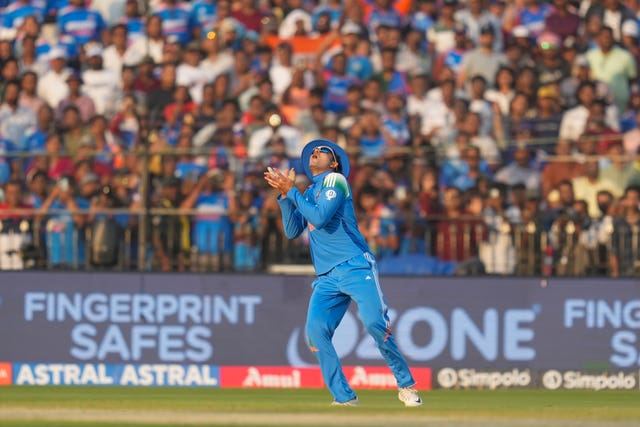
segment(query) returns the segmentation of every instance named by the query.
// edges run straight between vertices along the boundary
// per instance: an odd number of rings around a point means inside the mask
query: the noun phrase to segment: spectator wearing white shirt
[[[273,138],[280,137],[285,141],[285,150],[288,157],[295,158],[300,155],[302,148],[300,131],[296,128],[282,123],[282,119],[276,107],[268,109],[265,114],[265,125],[254,132],[250,137],[248,143],[248,157],[252,160],[261,160],[266,153],[267,146]]]
[[[420,71],[418,72],[410,73],[409,80],[410,93],[407,98],[407,106],[406,104],[407,113],[411,122],[416,124],[413,128],[419,129],[423,120],[423,115],[428,113],[428,100],[426,95],[429,83],[429,76],[424,72]]]
[[[189,43],[186,48],[183,57],[183,62],[176,68],[176,84],[180,86],[184,86],[188,88],[191,99],[197,104],[201,104],[203,99],[203,89],[204,85],[213,81],[210,74],[200,66],[202,54],[199,42],[194,40]]]
[[[104,49],[103,55],[103,61],[106,69],[113,71],[120,78],[125,59],[127,48],[128,31],[126,26],[123,24],[116,24],[110,31],[112,44]]]
[[[422,72],[428,72],[432,70],[432,62],[431,55],[423,48],[425,41],[423,34],[417,30],[410,29],[407,33],[404,42],[400,44],[396,59],[396,66],[397,70],[406,73],[415,71]]]
[[[311,15],[302,8],[296,8],[288,13],[282,21],[278,30],[278,36],[281,38],[290,38],[299,35],[304,35],[309,34],[312,30],[312,22]],[[293,7],[291,0],[287,3],[289,7]],[[300,6],[302,6],[302,2],[299,0]]]
[[[165,40],[162,31],[162,18],[157,15],[151,15],[147,21],[145,29],[146,35],[140,37],[135,40],[131,46],[129,46],[125,55],[124,62],[127,65],[135,65],[141,62],[146,55],[153,57],[155,63],[162,63]]]
[[[431,141],[431,145],[443,144],[453,140],[455,132],[456,117],[454,111],[454,100],[455,84],[453,80],[448,80],[441,83],[440,87],[442,96],[440,100],[436,99],[426,101],[426,107],[423,112],[420,132],[423,137]]]
[[[434,46],[436,53],[440,54],[449,51],[455,47],[455,36],[454,31],[456,20],[455,22],[454,14],[458,5],[458,0],[444,0],[439,11],[439,16],[437,22],[428,29],[427,34],[427,39],[430,45]]]
[[[509,186],[513,186],[519,183],[524,184],[527,190],[538,193],[540,191],[541,181],[540,173],[531,167],[530,162],[530,152],[524,144],[519,144],[516,148],[513,154],[514,161],[506,166],[498,170],[495,176],[495,181],[503,183]]]
[[[493,124],[493,108],[489,101],[485,100],[485,92],[487,83],[483,76],[478,75],[471,78],[470,90],[469,111],[476,113],[481,117],[481,127],[479,132],[481,136],[486,136],[492,134]]]
[[[66,67],[67,63],[67,55],[65,50],[61,47],[54,47],[49,52],[48,57],[51,68],[48,72],[44,74],[38,83],[37,90],[37,95],[41,98],[53,109],[57,108],[60,101],[68,96],[68,88],[66,83],[67,77],[72,73],[70,69]]]
[[[464,130],[470,135],[470,140],[471,144],[479,148],[481,154],[481,158],[486,161],[492,170],[494,170],[500,165],[501,157],[496,141],[489,135],[484,135],[481,133],[482,121],[481,116],[478,112],[469,111],[464,118],[463,125]]]
[[[19,104],[21,107],[25,107],[31,110],[35,115],[45,102],[36,95],[38,76],[34,71],[27,71],[22,74],[20,81],[21,83],[21,91],[19,100]]]
[[[12,80],[7,82],[4,91],[3,103],[0,106],[0,137],[10,140],[17,147],[22,148],[25,136],[31,128],[35,127],[36,123],[36,114],[26,107],[21,107],[18,102],[20,93],[20,84],[18,80]]]
[[[82,73],[82,78],[84,85],[84,91],[93,101],[95,105],[96,113],[101,115],[110,116],[118,110],[115,103],[119,96],[119,79],[116,73],[103,67],[102,48],[94,45],[87,49],[86,55],[89,68]]]
[[[290,85],[292,78],[294,68],[293,63],[293,49],[291,44],[287,42],[281,42],[276,49],[276,60],[269,71],[270,78],[273,83],[275,96],[279,98]]]
[[[127,0],[91,0],[90,5],[90,9],[96,11],[101,14],[105,21],[107,26],[111,26],[115,24],[121,20],[125,14],[125,3],[127,3]]]
[[[598,161],[596,160],[589,160],[585,163],[583,175],[576,177],[572,181],[576,200],[582,200],[587,201],[589,216],[596,219],[600,214],[597,199],[597,194],[602,191],[608,191],[616,197],[622,196],[623,189],[616,186],[616,184],[601,176]]]
[[[586,129],[587,120],[590,113],[590,108],[596,99],[596,87],[594,82],[590,81],[585,81],[580,84],[577,91],[577,95],[579,103],[577,106],[568,110],[563,114],[560,126],[559,139],[568,139],[577,141]],[[619,123],[615,106],[608,106],[605,111],[605,122],[611,129],[619,131]]]
[[[509,113],[511,102],[515,95],[514,85],[515,81],[514,71],[510,67],[503,66],[498,71],[496,77],[496,87],[486,91],[484,96],[486,100],[497,105],[501,114],[506,117]]]
[[[234,63],[233,57],[229,50],[224,49],[221,43],[221,39],[217,33],[211,31],[201,43],[201,47],[205,54],[205,58],[200,62],[200,66],[208,75],[210,81],[214,81],[219,75],[229,72],[233,69]]]

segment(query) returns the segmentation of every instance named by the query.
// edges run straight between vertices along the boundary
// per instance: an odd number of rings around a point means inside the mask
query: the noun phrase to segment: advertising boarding
[[[54,384],[224,386],[225,372],[229,382],[266,381],[257,374],[265,367],[294,367],[299,369],[266,380],[298,381],[304,377],[317,384],[317,364],[306,344],[304,326],[312,276],[89,273],[18,273],[0,274],[0,384]],[[535,279],[489,278],[382,277],[382,286],[387,300],[394,338],[412,368],[423,371],[434,386],[449,388],[545,387],[550,389],[601,387],[639,388],[637,374],[640,369],[640,282],[634,280],[555,279],[544,287]],[[385,381],[384,374],[367,374],[366,369],[386,366],[372,339],[364,332],[353,305],[334,335],[334,343],[344,365],[350,368],[350,378]]]

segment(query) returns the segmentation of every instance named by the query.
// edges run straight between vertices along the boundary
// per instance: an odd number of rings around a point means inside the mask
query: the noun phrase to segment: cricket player
[[[415,383],[406,361],[398,349],[391,331],[386,304],[379,282],[375,260],[358,228],[351,191],[347,181],[350,169],[348,157],[345,151],[335,143],[321,138],[308,143],[303,149],[301,159],[304,171],[312,183],[302,195],[294,185],[295,170],[284,171],[268,168],[264,175],[269,185],[280,192],[278,199],[286,236],[290,239],[297,238],[308,225],[312,259],[317,276],[312,285],[312,293],[309,304],[306,325],[309,347],[318,359],[324,380],[334,397],[333,405],[352,406],[359,404],[357,396],[347,382],[338,356],[332,343],[332,336],[352,301],[356,302],[360,318],[369,334],[373,337],[383,357],[395,376],[399,389],[399,399],[407,406],[422,406],[422,401],[414,387]]]

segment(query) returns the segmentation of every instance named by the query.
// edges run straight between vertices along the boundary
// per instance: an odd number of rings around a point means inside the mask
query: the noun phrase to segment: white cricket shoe
[[[360,403],[358,398],[356,397],[354,397],[354,398],[345,402],[339,402],[335,400],[330,404],[333,406],[358,406],[359,404]]]
[[[408,407],[414,407],[419,406],[423,404],[423,402],[418,393],[413,387],[407,387],[403,388],[399,388],[398,398]]]

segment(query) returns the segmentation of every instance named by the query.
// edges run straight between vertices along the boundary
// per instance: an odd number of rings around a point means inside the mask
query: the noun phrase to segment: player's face
[[[318,170],[324,170],[331,169],[336,162],[336,158],[335,154],[331,148],[326,146],[319,146],[314,149],[311,155],[309,161],[309,166]]]

